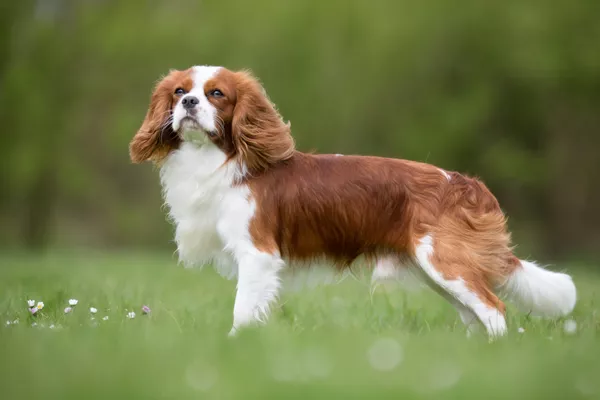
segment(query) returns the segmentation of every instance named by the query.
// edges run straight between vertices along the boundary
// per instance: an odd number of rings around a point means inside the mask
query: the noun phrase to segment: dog
[[[456,308],[469,334],[482,325],[492,338],[506,334],[505,307],[501,297],[512,301],[526,312],[548,317],[564,316],[572,311],[576,302],[576,288],[570,276],[545,269],[533,262],[521,260],[513,254],[505,216],[494,196],[480,180],[424,163],[398,159],[367,156],[307,154],[296,150],[289,123],[284,121],[258,80],[249,71],[232,71],[222,67],[195,66],[186,70],[173,70],[156,85],[144,121],[130,143],[130,158],[135,163],[150,161],[158,166],[165,200],[176,229],[175,238],[180,261],[188,267],[211,262],[222,275],[237,279],[237,291],[234,305],[232,335],[245,326],[266,321],[280,290],[282,270],[310,264],[313,259],[328,259],[334,268],[347,268],[359,255],[374,261],[376,274],[388,276],[407,270],[412,271]]]

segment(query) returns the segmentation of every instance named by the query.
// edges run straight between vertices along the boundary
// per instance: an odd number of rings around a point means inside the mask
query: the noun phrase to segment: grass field
[[[580,300],[572,317],[578,328],[564,330],[565,321],[541,321],[517,314],[509,307],[509,336],[491,344],[483,335],[468,339],[454,309],[429,291],[410,292],[380,288],[371,296],[367,280],[344,279],[341,283],[284,293],[267,326],[243,331],[235,339],[228,339],[236,283],[220,278],[212,269],[188,270],[176,266],[175,260],[163,255],[56,253],[46,257],[4,256],[0,257],[0,399],[315,399],[418,399],[567,399],[600,398],[600,316],[598,312],[600,276],[574,268],[570,269],[578,287]],[[27,299],[45,302],[44,308],[32,317],[27,308]],[[71,313],[63,313],[71,297],[80,300]],[[142,304],[151,307],[150,315],[141,315]],[[130,310],[138,314],[132,319],[125,317]],[[90,306],[99,310],[91,315]]]

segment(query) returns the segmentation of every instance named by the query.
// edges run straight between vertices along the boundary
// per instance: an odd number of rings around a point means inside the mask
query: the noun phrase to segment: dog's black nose
[[[193,108],[197,105],[199,104],[199,100],[197,97],[193,96],[187,96],[182,99],[182,104],[184,108],[189,109]]]

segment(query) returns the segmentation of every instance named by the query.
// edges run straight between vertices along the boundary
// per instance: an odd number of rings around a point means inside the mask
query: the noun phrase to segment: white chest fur
[[[226,155],[212,144],[199,145],[185,142],[180,148],[169,155],[161,169],[161,179],[165,200],[169,208],[169,214],[176,227],[175,239],[180,261],[186,266],[202,266],[211,261],[220,274],[230,279],[238,275],[231,248],[239,249],[251,244],[248,228],[248,223],[254,213],[254,205],[250,198],[248,188],[243,185],[234,185],[235,178],[239,175],[239,167],[233,162],[226,162]]]

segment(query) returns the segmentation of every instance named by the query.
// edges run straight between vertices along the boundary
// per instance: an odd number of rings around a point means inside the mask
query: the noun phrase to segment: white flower
[[[92,307],[90,307],[89,311],[91,311],[89,312],[93,314],[97,313],[98,310],[96,308]]]
[[[136,315],[135,312],[131,311],[133,312],[129,312],[127,315],[127,318],[131,319],[135,318]]]
[[[525,329],[521,327],[519,327],[518,330],[519,333],[524,333],[525,331]]]
[[[104,321],[106,321],[110,318],[108,316],[104,316],[102,319]]]
[[[34,307],[36,303],[35,300],[28,300],[27,303],[29,308],[30,308]]]
[[[52,323],[49,327],[49,329],[54,329],[55,327],[54,323],[53,325]]]
[[[35,323],[34,321],[31,326],[34,327],[38,326],[37,325],[36,321]]]
[[[12,323],[14,325],[19,324],[19,319],[15,319]]]
[[[40,310],[44,308],[44,303],[42,302],[38,302],[36,307],[39,311]]]
[[[76,299],[71,299],[68,301],[70,306],[74,306],[78,304],[78,300]]]
[[[67,307],[64,309],[64,313],[66,314],[71,312],[72,311],[72,307]]]
[[[11,325],[11,321],[6,321],[6,326],[10,326]]]

